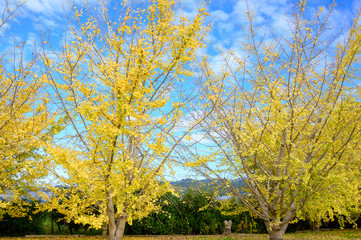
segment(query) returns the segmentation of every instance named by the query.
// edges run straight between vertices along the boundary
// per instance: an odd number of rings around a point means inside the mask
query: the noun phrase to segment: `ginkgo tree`
[[[162,177],[166,165],[173,156],[175,147],[187,132],[177,127],[183,115],[184,99],[185,92],[180,93],[182,81],[192,75],[188,68],[195,59],[197,50],[204,46],[203,39],[208,27],[204,25],[206,13],[201,2],[199,12],[192,18],[186,18],[181,14],[179,2],[170,0],[153,0],[149,1],[124,1],[116,3],[109,1],[98,1],[80,6],[72,5],[73,15],[69,16],[69,31],[65,34],[61,49],[53,48],[49,45],[44,48],[43,61],[47,74],[47,83],[52,87],[53,103],[57,105],[66,124],[64,130],[47,150],[49,157],[54,166],[51,170],[63,187],[53,188],[53,197],[43,206],[49,209],[56,209],[70,220],[97,228],[109,226],[109,239],[122,239],[126,222],[131,223],[133,219],[140,219],[156,209],[155,201],[160,196],[170,190],[168,184]]]
[[[314,221],[337,214],[348,216],[352,207],[355,212],[360,204],[360,163],[359,152],[361,121],[359,73],[361,38],[361,30],[359,15],[341,37],[329,26],[328,21],[336,4],[329,5],[327,9],[318,8],[314,11],[308,11],[307,1],[295,2],[295,11],[289,20],[290,31],[281,34],[277,33],[269,34],[256,24],[254,12],[249,8],[245,14],[248,20],[247,37],[240,45],[240,49],[224,53],[225,58],[223,71],[219,74],[213,73],[210,67],[205,63],[200,67],[206,81],[203,85],[203,95],[193,113],[196,120],[209,108],[215,108],[212,114],[202,124],[197,135],[204,134],[196,149],[196,142],[191,142],[192,146],[184,149],[192,150],[185,158],[185,165],[191,167],[199,173],[228,189],[231,194],[241,200],[250,210],[264,221],[271,240],[282,239],[289,223],[308,214]],[[233,187],[229,182],[235,179],[242,179],[246,187],[240,190]],[[347,200],[336,201],[349,196],[351,202],[342,206]]]
[[[27,58],[24,53],[24,49],[25,43],[18,43],[14,40],[13,45],[3,49],[0,58],[0,173],[0,219],[6,213],[12,216],[21,216],[27,213],[23,207],[25,203],[22,198],[27,197],[30,190],[35,190],[38,185],[38,180],[46,175],[41,149],[45,145],[51,140],[51,127],[52,119],[48,112],[47,107],[46,96],[41,93],[42,85],[41,78],[36,73],[35,69],[37,61],[36,56],[31,59]],[[12,19],[16,16],[17,10],[21,7],[21,3],[16,4],[6,1],[2,16],[0,26],[0,30],[5,32],[6,28]],[[3,38],[12,39],[5,34]]]
[[[360,211],[360,185],[359,181],[360,175],[360,169],[356,165],[346,171],[338,172],[338,176],[334,178],[330,177],[328,182],[321,187],[323,188],[314,193],[306,203],[304,207],[297,216],[297,219],[307,220],[310,226],[311,230],[319,231],[323,221],[325,223],[331,221],[335,221],[336,218],[342,228],[348,223],[353,224],[354,227],[357,227],[356,221],[359,219]]]

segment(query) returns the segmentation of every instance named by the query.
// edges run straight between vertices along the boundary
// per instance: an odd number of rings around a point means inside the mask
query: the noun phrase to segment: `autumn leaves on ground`
[[[127,240],[268,240],[269,236],[266,234],[233,234],[229,236],[219,235],[189,236],[180,235],[150,236],[126,236],[122,239]],[[335,231],[324,231],[317,233],[306,232],[300,233],[289,234],[285,234],[284,239],[295,240],[350,240],[354,240],[361,239],[361,231],[355,230],[346,230],[344,231],[339,230]],[[96,237],[57,237],[55,236],[50,238],[38,238],[34,237],[28,238],[0,238],[0,240],[60,240],[101,240],[104,238]]]
[[[355,226],[361,212],[361,91],[360,76],[361,30],[360,12],[341,22],[339,1],[325,1],[319,6],[316,1],[294,0],[286,1],[289,8],[283,15],[285,30],[266,25],[271,16],[265,17],[251,1],[239,1],[237,31],[241,35],[231,47],[213,46],[211,39],[226,38],[226,35],[213,36],[210,3],[199,1],[192,12],[187,12],[187,1],[178,0],[114,1],[101,0],[64,2],[63,13],[58,18],[60,28],[45,29],[36,20],[37,34],[31,50],[20,36],[27,29],[10,27],[24,20],[27,3],[4,0],[1,4],[1,37],[0,70],[0,219],[30,216],[29,209],[36,213],[44,212],[62,215],[62,222],[100,231],[111,240],[122,240],[126,226],[146,218],[151,214],[164,213],[162,207],[173,203],[161,198],[168,194],[183,197],[169,183],[170,175],[176,176],[181,168],[211,182],[212,188],[208,189],[215,198],[208,205],[195,210],[200,214],[209,207],[216,209],[222,216],[247,214],[261,223],[268,235],[231,235],[219,239],[357,239],[358,232],[340,231],[284,235],[290,224],[306,220],[311,227],[319,228],[320,224],[337,221],[341,227],[347,224]],[[218,237],[193,236],[189,239],[213,239]],[[217,64],[209,59],[216,56]]]

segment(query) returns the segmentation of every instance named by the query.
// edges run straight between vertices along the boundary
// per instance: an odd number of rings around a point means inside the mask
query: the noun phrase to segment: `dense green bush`
[[[80,225],[73,222],[65,222],[63,219],[63,215],[54,210],[51,212],[42,212],[36,211],[35,203],[31,203],[31,205],[27,207],[27,217],[12,217],[6,214],[4,216],[0,221],[0,237],[7,236],[15,237],[16,236],[32,235],[51,234],[89,234],[93,235],[97,234],[101,234],[101,231],[96,231],[93,229],[89,229],[89,227]]]
[[[170,193],[168,193],[161,198],[158,203],[161,207],[161,211],[151,214],[147,217],[140,220],[133,221],[132,225],[127,224],[126,229],[126,234],[138,235],[139,234],[158,234],[162,235],[175,234],[181,234],[186,233],[188,229],[184,227],[186,226],[184,222],[185,218],[181,208],[178,207],[182,205],[182,198],[177,197]]]
[[[217,204],[215,197],[210,193],[203,193],[199,191],[189,189],[185,194],[183,198],[182,205],[183,212],[187,214],[185,216],[189,225],[189,232],[186,234],[215,234],[220,232],[222,227],[222,223],[221,212],[216,208]]]
[[[146,234],[162,235],[177,234],[219,234],[223,233],[224,226],[223,223],[224,220],[232,220],[232,232],[265,232],[264,224],[258,219],[251,217],[248,211],[232,214],[223,215],[219,208],[220,206],[219,202],[213,194],[209,192],[203,192],[189,188],[180,198],[168,193],[159,200],[159,204],[163,207],[161,212],[151,214],[147,217],[137,221],[133,221],[132,225],[127,224],[125,233],[129,235]],[[236,202],[235,202],[235,204],[241,204]]]
[[[0,236],[20,236],[34,234],[45,234],[42,227],[47,217],[47,214],[43,212],[36,213],[35,208],[35,204],[32,203],[31,205],[27,207],[27,217],[12,217],[6,214],[3,217],[0,221]]]
[[[228,208],[226,212],[221,206],[227,201],[217,199],[215,195],[210,192],[196,190],[189,188],[180,196],[176,196],[170,193],[163,196],[158,202],[162,210],[151,214],[147,217],[140,220],[135,220],[132,225],[126,225],[126,235],[160,235],[183,234],[222,234],[224,229],[223,220],[232,220],[232,233],[265,233],[266,231],[264,224],[260,219],[251,215],[248,211],[243,208],[241,203],[234,199],[227,199]],[[68,223],[62,220],[63,216],[54,210],[53,212],[43,212],[35,213],[35,206],[33,203],[28,211],[28,216],[23,218],[12,218],[6,214],[0,222],[0,236],[20,236],[34,234],[101,234],[101,230],[90,229],[86,226],[77,225],[72,222]],[[300,221],[297,223],[291,224],[288,232],[309,229],[308,223],[304,221]],[[339,228],[338,224],[332,222],[324,226]]]

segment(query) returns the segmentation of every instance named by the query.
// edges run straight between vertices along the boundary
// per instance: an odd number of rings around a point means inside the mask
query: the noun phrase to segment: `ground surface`
[[[183,236],[179,235],[163,236],[126,236],[123,240],[267,240],[269,239],[268,235],[264,234],[234,234],[230,236],[213,235],[211,236]],[[322,240],[320,239],[329,240],[361,240],[361,230],[336,230],[334,231],[308,232],[294,233],[286,234],[284,237],[285,240]],[[0,238],[0,240],[48,240],[46,239],[53,240],[101,240],[101,237],[71,237],[67,236],[63,237],[55,236],[50,237],[23,238]]]

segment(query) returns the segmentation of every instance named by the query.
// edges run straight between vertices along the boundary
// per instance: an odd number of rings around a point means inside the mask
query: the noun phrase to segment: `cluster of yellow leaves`
[[[207,119],[203,129],[213,143],[212,153],[201,156],[186,165],[199,169],[204,175],[221,179],[243,178],[255,201],[236,194],[247,206],[272,227],[280,224],[286,217],[305,214],[299,210],[307,207],[316,220],[316,212],[323,218],[332,218],[334,214],[343,214],[350,219],[350,211],[359,212],[360,194],[359,162],[361,125],[360,96],[360,86],[353,83],[359,81],[357,74],[359,70],[361,34],[358,16],[348,32],[348,41],[339,44],[336,50],[332,53],[324,51],[328,48],[327,18],[329,14],[323,13],[323,17],[309,21],[304,17],[306,1],[299,1],[299,8],[293,17],[293,25],[289,36],[284,36],[287,40],[275,37],[268,41],[263,41],[253,23],[255,14],[248,11],[249,29],[249,39],[242,44],[241,52],[246,53],[241,57],[229,52],[225,54],[224,71],[217,75],[211,72],[206,64],[202,69],[207,81],[201,100],[200,111],[207,112],[208,109],[214,109],[212,115]],[[352,194],[352,203],[346,204],[347,196]],[[324,56],[328,61],[321,60],[319,56]],[[321,16],[322,8],[315,15]],[[216,85],[221,94],[214,90]],[[314,206],[304,205],[308,202]],[[211,164],[216,160],[219,164]],[[333,198],[333,194],[340,195]]]
[[[42,86],[41,81],[37,75],[32,72],[33,61],[26,63],[19,64],[14,61],[11,69],[8,64],[0,63],[0,165],[0,195],[5,196],[6,203],[0,201],[0,217],[6,212],[12,215],[18,215],[22,213],[24,209],[20,207],[21,197],[27,194],[27,191],[32,189],[37,180],[46,174],[39,151],[51,138],[50,125],[52,120],[47,111],[47,103],[39,92]]]
[[[75,19],[72,23],[70,36],[57,60],[44,56],[44,64],[48,72],[46,82],[51,85],[67,120],[68,142],[59,142],[47,148],[50,162],[54,163],[54,173],[58,165],[63,168],[64,173],[58,175],[65,188],[52,188],[55,196],[43,207],[55,209],[66,215],[66,219],[100,228],[105,223],[111,221],[111,210],[116,217],[126,213],[128,223],[135,219],[140,219],[158,208],[154,203],[158,197],[170,190],[168,184],[161,177],[175,142],[169,135],[182,115],[181,107],[185,103],[169,101],[173,94],[172,89],[180,78],[190,76],[187,64],[196,58],[196,51],[203,46],[203,34],[208,28],[204,26],[204,19],[207,14],[203,9],[192,19],[177,16],[178,3],[174,1],[153,0],[139,6],[120,3],[116,19],[108,20],[115,13],[99,1],[102,10],[99,19],[83,15],[84,11],[75,7]]]

